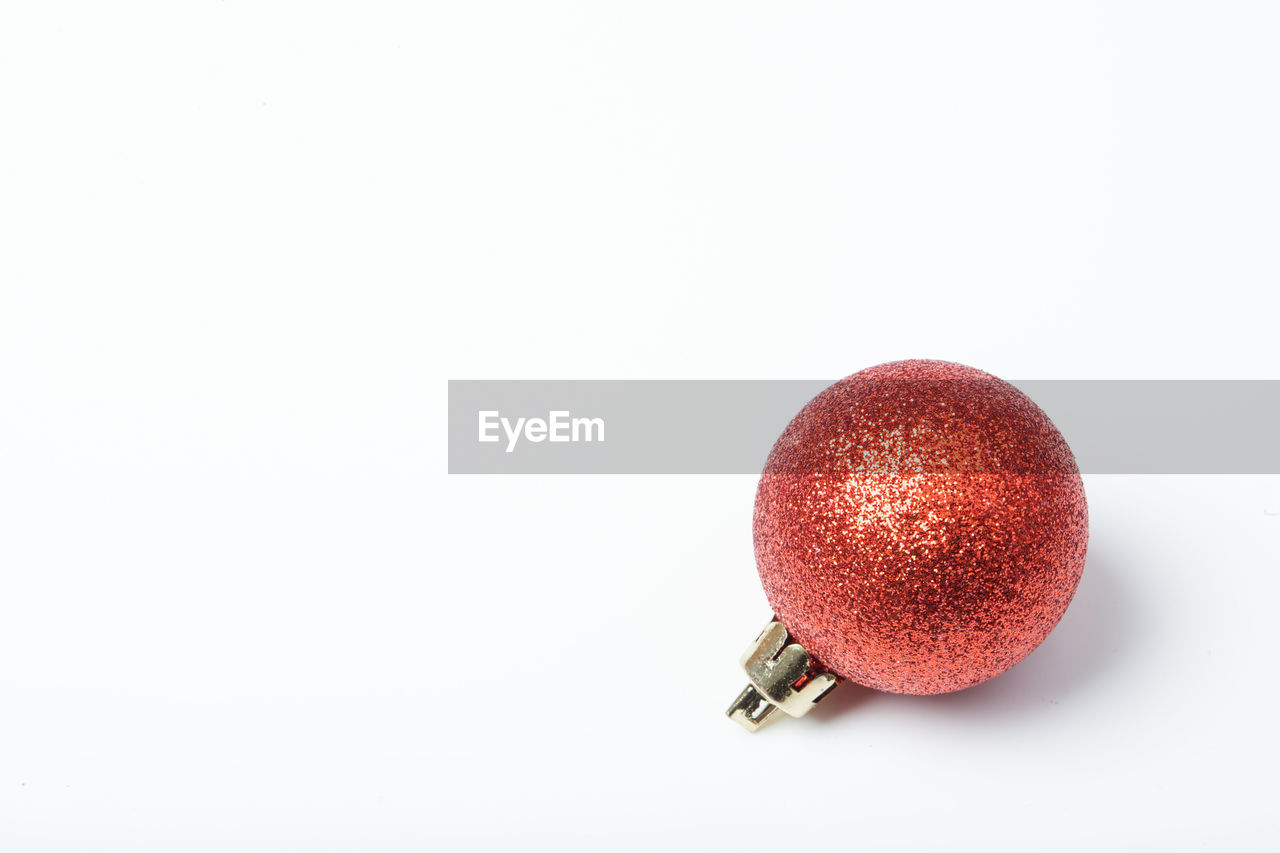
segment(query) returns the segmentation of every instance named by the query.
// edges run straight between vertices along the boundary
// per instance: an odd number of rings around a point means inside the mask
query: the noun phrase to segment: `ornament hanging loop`
[[[814,672],[810,655],[799,643],[793,641],[787,630],[775,617],[746,650],[740,661],[750,682],[725,713],[749,731],[756,731],[778,718],[779,709],[793,718],[804,715],[836,686],[838,679],[833,674]]]

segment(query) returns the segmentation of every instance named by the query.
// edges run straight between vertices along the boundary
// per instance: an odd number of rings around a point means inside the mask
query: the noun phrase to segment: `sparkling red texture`
[[[869,687],[897,693],[937,694],[974,686],[1003,672],[1028,655],[1056,625],[1074,594],[1085,562],[1088,528],[1085,494],[1073,454],[1048,417],[1026,395],[990,374],[955,363],[916,360],[890,363],[864,370],[830,386],[805,406],[784,431],[769,456],[758,487],[754,518],[755,553],[765,592],[778,618],[823,668]]]

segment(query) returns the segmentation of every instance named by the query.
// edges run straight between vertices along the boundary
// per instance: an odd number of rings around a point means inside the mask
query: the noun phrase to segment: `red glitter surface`
[[[953,363],[916,360],[890,363],[861,371],[827,388],[802,409],[773,446],[758,487],[754,518],[755,553],[765,592],[778,618],[823,668],[869,687],[897,693],[936,694],[974,686],[1003,672],[1030,653],[1057,624],[1075,592],[1084,564],[1088,534],[1086,498],[1073,454],[1048,417],[1025,394],[988,373]]]

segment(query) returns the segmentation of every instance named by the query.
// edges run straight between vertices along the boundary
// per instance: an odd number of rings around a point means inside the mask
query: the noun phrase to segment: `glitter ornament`
[[[833,384],[808,403],[785,429],[769,455],[758,487],[754,517],[755,556],[762,583],[775,617],[741,659],[751,683],[727,713],[752,731],[775,719],[778,709],[794,717],[805,713],[843,679],[894,693],[938,694],[975,686],[1009,669],[1038,646],[1061,618],[1077,587],[1085,560],[1088,526],[1084,489],[1072,451],[1047,416],[1022,392],[990,374],[951,362],[912,360],[875,366]]]

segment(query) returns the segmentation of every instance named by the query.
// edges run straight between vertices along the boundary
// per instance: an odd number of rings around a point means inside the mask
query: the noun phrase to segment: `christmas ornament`
[[[770,453],[758,487],[754,516],[756,566],[775,617],[741,658],[751,683],[728,710],[728,716],[754,731],[783,713],[802,716],[843,678],[885,692],[933,695],[975,686],[1009,669],[1037,647],[1059,620],[1075,592],[1084,563],[1088,534],[1086,498],[1074,455],[1048,417],[1018,389],[984,371],[948,362],[912,360],[871,367],[832,385],[807,404],[786,428]]]

